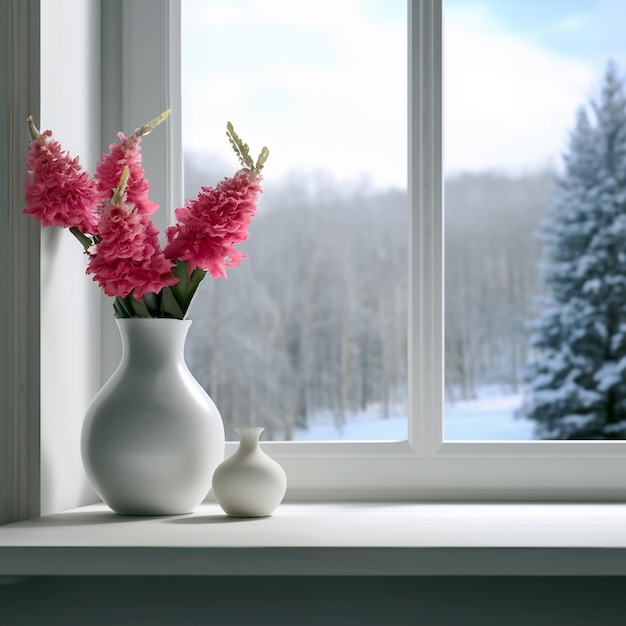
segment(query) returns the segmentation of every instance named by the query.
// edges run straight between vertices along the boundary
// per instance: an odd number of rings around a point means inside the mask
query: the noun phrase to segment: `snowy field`
[[[534,422],[516,418],[513,413],[521,406],[521,398],[519,394],[498,395],[494,393],[484,392],[483,396],[476,400],[458,402],[453,405],[445,405],[445,440],[497,440],[502,441],[533,440]]]
[[[514,411],[520,406],[521,398],[518,394],[500,395],[491,390],[483,390],[482,397],[476,400],[459,402],[445,406],[445,440],[475,440],[516,441],[533,439],[533,422],[514,418]],[[295,439],[311,441],[318,440],[404,440],[407,435],[407,415],[393,415],[387,418],[381,417],[381,411],[374,408],[369,412],[351,415],[342,429],[337,430],[331,413],[323,413],[312,419],[308,430],[296,430]]]

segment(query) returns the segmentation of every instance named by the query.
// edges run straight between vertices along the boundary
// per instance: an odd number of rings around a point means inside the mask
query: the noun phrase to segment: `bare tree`
[[[495,383],[516,391],[523,376],[523,366],[527,359],[528,333],[525,322],[531,317],[535,299],[541,289],[537,266],[540,250],[535,234],[552,192],[552,175],[546,172],[515,178],[494,174],[465,174],[446,181],[446,256],[445,260],[446,346],[446,392],[449,399],[475,397],[478,384]]]

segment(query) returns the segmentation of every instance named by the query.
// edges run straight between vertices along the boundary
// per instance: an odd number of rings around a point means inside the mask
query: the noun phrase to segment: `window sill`
[[[193,514],[182,516],[135,518],[114,515],[103,503],[0,527],[0,576],[79,575],[423,575],[502,575],[531,576],[626,575],[626,504],[400,504],[396,503],[304,504],[283,504],[271,518],[244,520],[227,518],[216,504],[205,503]]]

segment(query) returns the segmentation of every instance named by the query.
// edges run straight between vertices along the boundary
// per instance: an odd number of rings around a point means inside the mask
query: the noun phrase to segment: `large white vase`
[[[214,403],[187,368],[184,358],[184,343],[192,321],[169,319],[132,319],[116,319],[122,339],[123,354],[118,368],[96,396],[88,409],[82,429],[81,452],[86,473],[96,493],[117,513],[131,515],[166,515],[190,513],[201,503],[210,490],[214,471],[224,458],[225,438],[222,419]]]

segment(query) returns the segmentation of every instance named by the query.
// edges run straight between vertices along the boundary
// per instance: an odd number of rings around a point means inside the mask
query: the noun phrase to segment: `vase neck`
[[[264,431],[264,427],[235,427],[236,432],[240,435],[240,444],[239,449],[242,451],[251,451],[258,447],[260,435]]]
[[[126,318],[116,320],[121,335],[123,351],[123,359],[128,360],[139,361],[147,366],[151,364],[165,360],[172,360],[184,359],[184,349],[186,337],[191,324],[191,320],[161,319]]]

